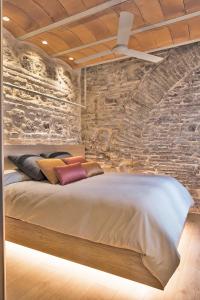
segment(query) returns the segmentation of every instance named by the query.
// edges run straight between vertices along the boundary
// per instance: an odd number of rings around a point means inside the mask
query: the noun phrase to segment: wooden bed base
[[[97,243],[60,233],[16,219],[10,217],[6,217],[5,223],[6,233],[6,240],[53,255],[78,263],[129,279],[163,290],[161,283],[154,277],[142,263],[141,255],[136,252],[109,246]]]

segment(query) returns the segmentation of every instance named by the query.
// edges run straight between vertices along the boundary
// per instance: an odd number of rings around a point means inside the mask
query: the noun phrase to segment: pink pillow
[[[66,166],[60,167],[56,167],[55,170],[57,176],[61,185],[63,185],[76,181],[86,178],[87,178],[87,175],[85,169],[83,169],[80,163],[75,163],[77,164],[73,164]]]
[[[75,156],[73,157],[67,157],[62,159],[65,163],[69,165],[70,164],[81,163],[85,163],[86,161],[84,157],[82,156]]]

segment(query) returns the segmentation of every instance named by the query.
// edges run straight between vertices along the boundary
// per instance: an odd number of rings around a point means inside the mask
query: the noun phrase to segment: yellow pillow
[[[41,170],[47,178],[50,183],[55,184],[59,182],[55,172],[54,169],[57,167],[67,166],[66,165],[61,159],[41,159],[43,160],[38,160],[37,163],[39,166]]]
[[[88,178],[89,177],[97,175],[105,173],[104,172],[100,165],[96,162],[89,162],[85,163],[82,163],[81,165],[85,170]]]

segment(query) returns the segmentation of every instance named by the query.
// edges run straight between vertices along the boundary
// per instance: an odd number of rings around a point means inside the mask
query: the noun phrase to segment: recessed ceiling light
[[[72,61],[75,59],[72,57],[67,58]]]
[[[42,44],[47,45],[48,43],[45,39],[44,41],[43,39]]]
[[[3,19],[3,21],[7,21],[6,22],[10,21],[10,18],[8,16],[4,16]]]

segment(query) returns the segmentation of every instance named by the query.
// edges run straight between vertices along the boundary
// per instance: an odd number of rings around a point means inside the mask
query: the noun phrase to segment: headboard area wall
[[[70,103],[71,102],[80,103],[80,75],[78,71],[72,71],[69,66],[60,60],[51,58],[40,49],[33,45],[16,40],[8,31],[4,31],[3,43],[4,53],[4,83],[11,84],[52,96],[61,100],[50,98],[6,85],[4,87],[4,138],[5,144],[33,144],[37,143],[44,144],[76,144],[81,142],[81,107]],[[47,45],[47,53],[50,45]]]

